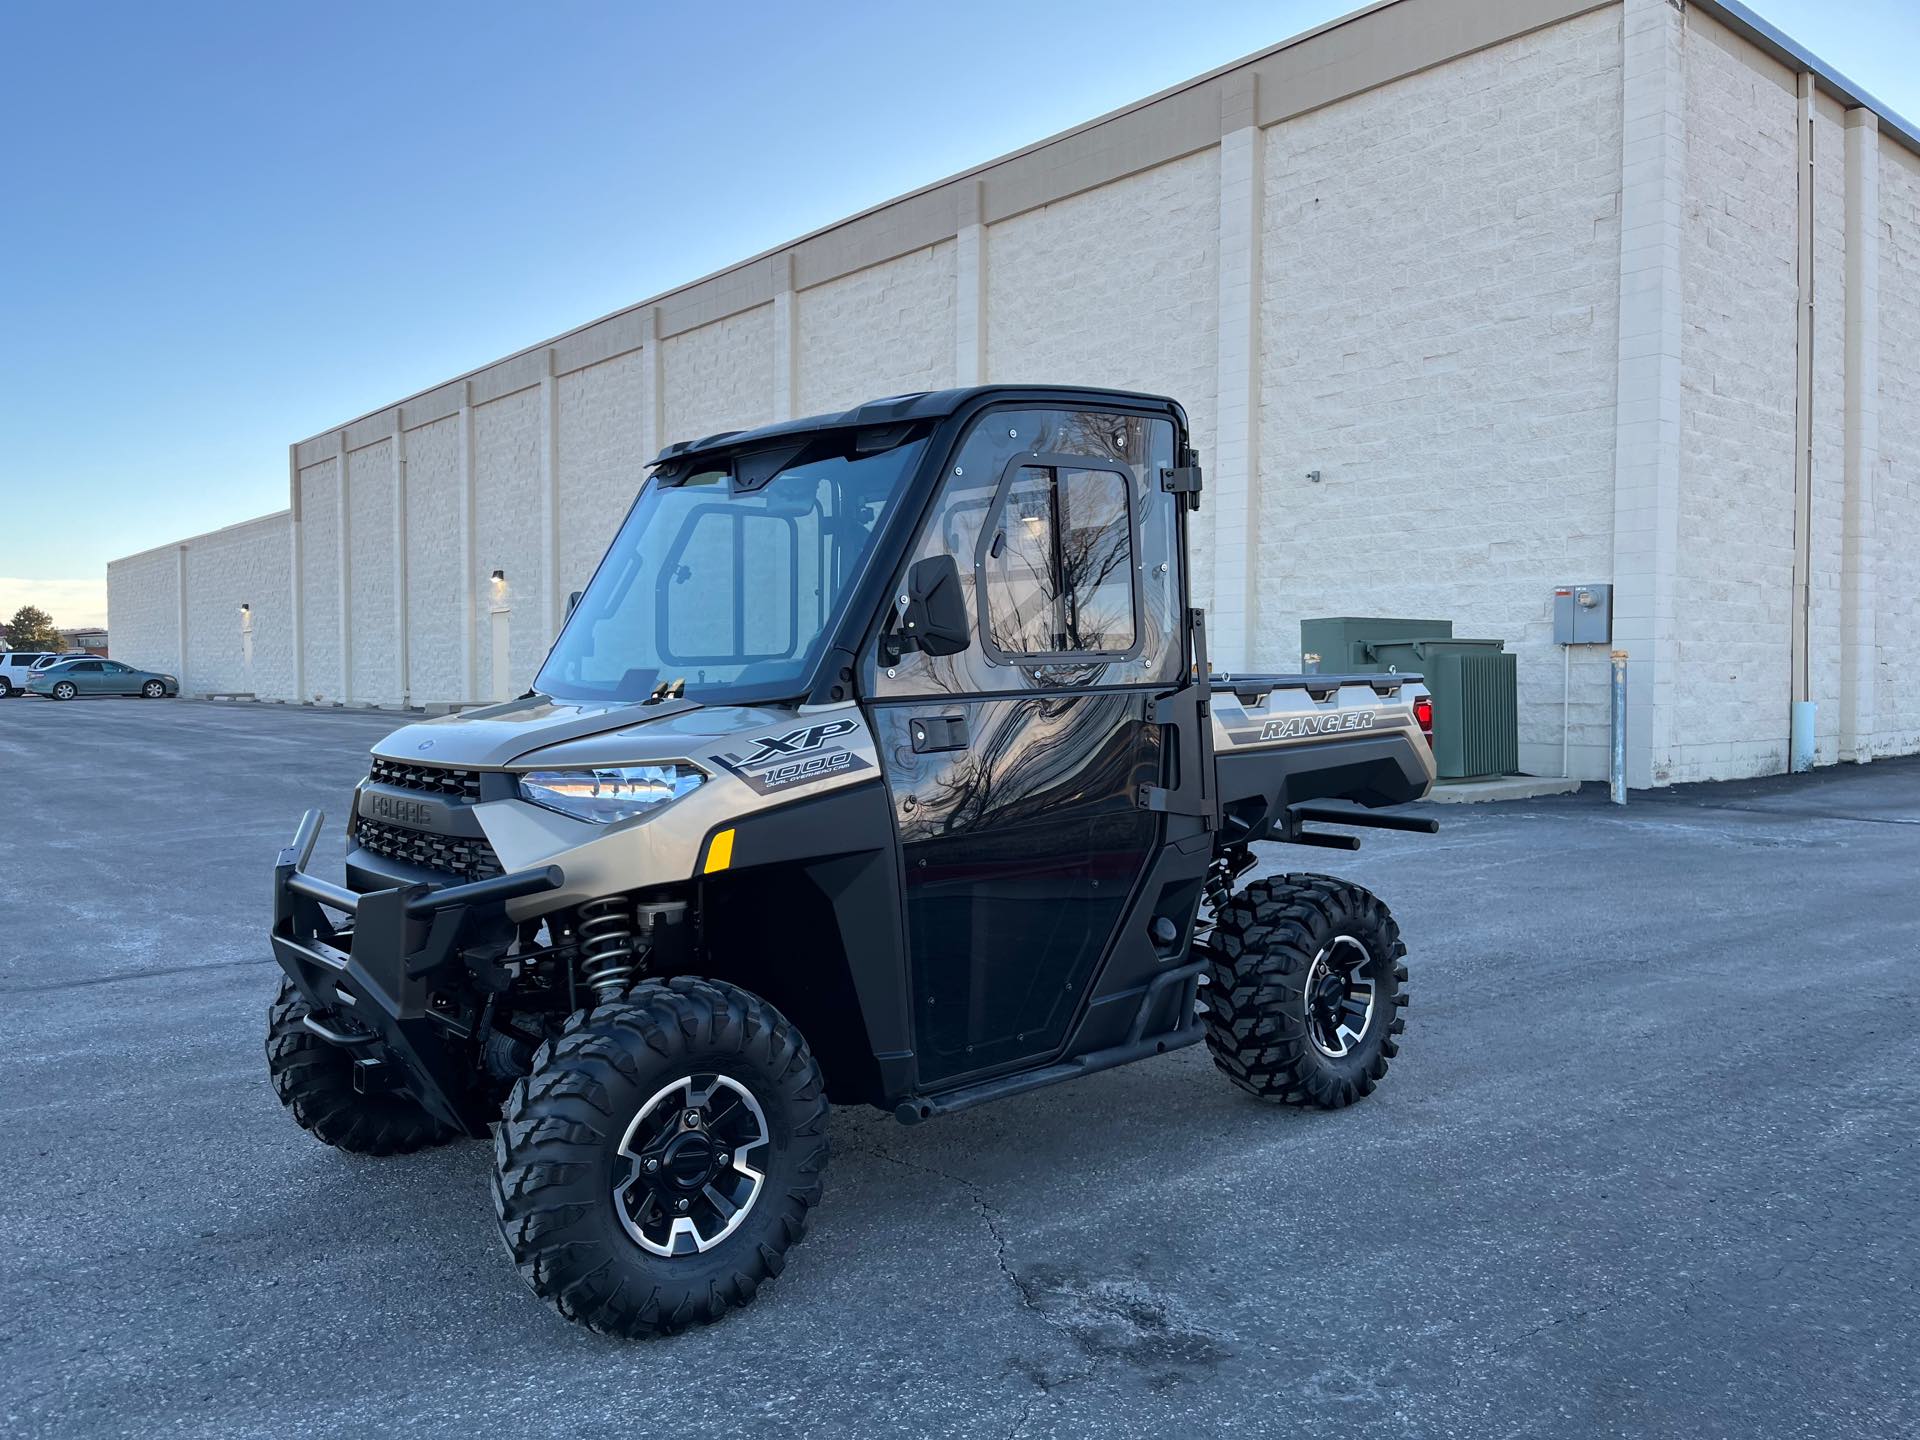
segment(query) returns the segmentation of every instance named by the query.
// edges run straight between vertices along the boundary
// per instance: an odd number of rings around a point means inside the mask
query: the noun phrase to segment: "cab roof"
[[[1147,404],[1155,408],[1169,408],[1183,415],[1178,404],[1167,396],[1121,390],[1073,386],[992,385],[903,394],[868,401],[844,412],[815,415],[751,429],[721,432],[697,440],[676,442],[663,448],[651,464],[656,465],[703,453],[757,449],[803,433],[904,425],[919,421],[945,419],[980,400],[1000,398],[1041,403]]]

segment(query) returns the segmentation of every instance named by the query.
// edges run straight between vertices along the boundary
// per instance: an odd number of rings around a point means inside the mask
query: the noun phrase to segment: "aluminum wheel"
[[[732,1235],[749,1213],[763,1188],[765,1172],[749,1163],[749,1155],[771,1141],[765,1114],[747,1087],[725,1075],[708,1073],[685,1076],[661,1088],[639,1109],[627,1129],[617,1153],[632,1160],[631,1170],[612,1192],[616,1212],[629,1235],[648,1252],[669,1257],[703,1253]]]
[[[1376,999],[1375,981],[1366,973],[1371,957],[1364,944],[1349,935],[1338,935],[1317,954],[1309,970],[1304,989],[1305,1016],[1309,1037],[1318,1052],[1330,1058],[1344,1058],[1361,1041],[1373,1019]]]

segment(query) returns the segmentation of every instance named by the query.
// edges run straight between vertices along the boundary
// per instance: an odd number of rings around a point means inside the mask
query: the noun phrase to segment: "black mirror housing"
[[[907,604],[902,614],[899,636],[904,648],[916,648],[929,655],[940,656],[961,653],[972,645],[969,617],[957,563],[951,554],[939,554],[917,560],[908,573]]]

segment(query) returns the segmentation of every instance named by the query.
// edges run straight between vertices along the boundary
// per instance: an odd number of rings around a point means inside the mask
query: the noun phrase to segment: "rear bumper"
[[[492,1114],[473,1096],[471,990],[460,941],[479,921],[495,919],[509,900],[561,887],[565,879],[558,866],[547,866],[467,884],[437,888],[420,882],[358,893],[321,879],[306,871],[324,816],[308,810],[291,845],[280,852],[273,872],[273,955],[314,1013],[309,1028],[322,1038],[392,1066],[390,1083],[444,1121],[472,1135],[483,1135]]]

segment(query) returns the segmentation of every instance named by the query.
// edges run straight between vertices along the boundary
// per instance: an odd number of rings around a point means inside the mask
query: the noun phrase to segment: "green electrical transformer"
[[[1359,617],[1333,617],[1301,621],[1302,657],[1309,669],[1347,673],[1419,673],[1433,697],[1433,740],[1438,776],[1445,781],[1475,779],[1512,773],[1518,769],[1517,706],[1517,656],[1504,651],[1504,640],[1454,638],[1452,621]]]

